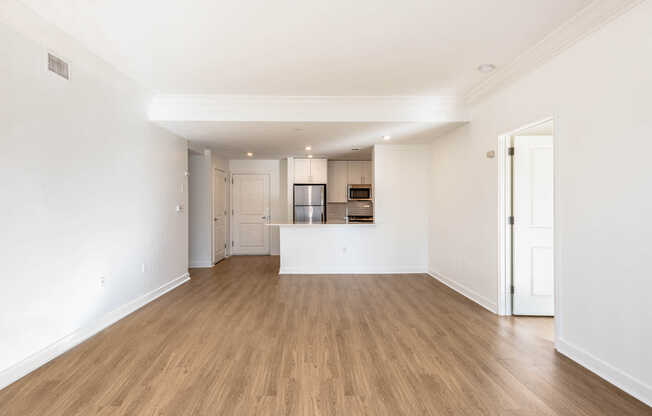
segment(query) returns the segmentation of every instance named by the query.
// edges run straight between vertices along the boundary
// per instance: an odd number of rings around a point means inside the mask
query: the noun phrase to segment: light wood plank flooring
[[[564,415],[597,416],[652,415],[651,409],[554,351],[551,341],[520,319],[497,317],[426,275],[310,277],[300,276],[277,277],[277,257],[238,257],[225,260],[212,269],[193,270],[191,281],[155,301],[0,392],[0,415],[369,415]]]

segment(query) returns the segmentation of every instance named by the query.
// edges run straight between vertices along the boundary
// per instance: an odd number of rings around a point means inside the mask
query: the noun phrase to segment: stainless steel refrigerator
[[[326,223],[326,189],[325,185],[294,185],[294,223]]]

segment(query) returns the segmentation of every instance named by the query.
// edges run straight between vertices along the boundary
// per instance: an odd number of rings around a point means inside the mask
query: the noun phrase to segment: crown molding
[[[646,0],[595,0],[533,46],[508,64],[498,69],[490,76],[467,91],[463,96],[465,104],[469,104],[515,80],[550,60],[592,33],[600,29],[614,19]]]
[[[460,122],[469,121],[466,109],[459,98],[448,96],[267,96],[245,95],[158,95],[152,98],[148,117],[153,121],[258,121],[281,122],[434,122]]]

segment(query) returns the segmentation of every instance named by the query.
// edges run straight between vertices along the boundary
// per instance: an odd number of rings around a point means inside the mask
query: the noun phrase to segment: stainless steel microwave
[[[357,201],[361,200],[364,201],[368,201],[372,200],[372,185],[368,184],[358,184],[354,185],[348,185],[347,190],[348,201]]]

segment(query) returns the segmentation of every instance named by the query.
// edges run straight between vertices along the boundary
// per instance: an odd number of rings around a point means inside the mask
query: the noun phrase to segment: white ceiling
[[[211,148],[222,157],[229,159],[247,158],[246,152],[254,152],[254,159],[277,159],[289,156],[302,156],[312,154],[316,157],[327,157],[331,159],[350,160],[371,160],[371,146],[378,143],[405,144],[427,143],[434,137],[457,127],[463,123],[406,123],[374,122],[214,122],[189,121],[166,121],[157,123],[183,137],[193,137],[193,146]],[[383,135],[391,135],[391,140],[387,141],[383,139]],[[305,146],[311,146],[311,151],[305,151]],[[351,151],[358,147],[361,151]]]
[[[490,76],[476,71],[479,64],[492,63],[500,70],[588,4],[591,0],[404,0],[398,1],[352,0],[247,0],[22,0],[36,12],[81,42],[90,50],[144,86],[160,94],[221,95],[357,97],[404,96],[462,96]],[[460,118],[444,117],[420,122],[349,117],[349,107],[342,106],[340,118],[325,121],[323,117],[313,115],[310,120],[298,116],[288,120],[251,120],[235,117],[220,120],[209,118],[158,119],[157,123],[190,140],[193,145],[209,147],[227,158],[241,158],[248,151],[255,152],[255,158],[274,158],[305,154],[304,147],[310,143],[313,155],[345,159],[362,159],[370,157],[370,148],[386,134],[394,136],[390,143],[424,143],[462,124]],[[265,114],[274,112],[278,104],[263,109]],[[358,109],[363,112],[367,105],[356,103]],[[241,109],[231,114],[248,113]],[[230,112],[219,110],[220,117]],[[386,111],[388,117],[397,112]]]
[[[576,13],[588,0],[412,0],[390,1],[366,0],[274,0],[225,1],[221,0],[22,0],[39,14],[85,44],[89,49],[144,85],[160,93],[217,94],[382,96],[391,95],[459,95],[487,76],[475,70],[480,63],[492,63],[500,68]]]

